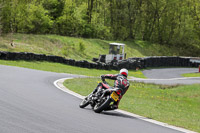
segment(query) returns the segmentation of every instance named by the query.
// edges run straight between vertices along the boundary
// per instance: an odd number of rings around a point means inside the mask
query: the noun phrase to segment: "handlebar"
[[[101,75],[101,79],[103,82],[104,83],[105,82],[106,83],[105,79],[103,75]]]

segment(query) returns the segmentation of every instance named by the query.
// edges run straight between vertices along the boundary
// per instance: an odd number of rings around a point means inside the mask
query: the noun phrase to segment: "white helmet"
[[[128,75],[128,70],[124,68],[120,70],[120,74],[121,74],[127,77]]]

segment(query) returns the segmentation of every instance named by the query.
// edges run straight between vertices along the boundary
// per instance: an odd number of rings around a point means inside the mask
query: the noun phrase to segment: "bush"
[[[79,51],[83,53],[84,53],[85,49],[86,49],[84,43],[83,42],[79,42]]]
[[[61,51],[63,55],[68,56],[69,54],[69,48],[66,44],[62,49]]]

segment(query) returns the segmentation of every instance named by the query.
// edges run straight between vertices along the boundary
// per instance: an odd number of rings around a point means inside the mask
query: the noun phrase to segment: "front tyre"
[[[101,101],[94,106],[94,112],[99,113],[101,112],[109,106],[111,101],[110,98],[109,94],[108,96],[104,97],[105,98],[101,100],[103,101]]]
[[[82,108],[87,107],[85,106],[89,105],[89,96],[88,96],[84,98],[80,104],[79,107]]]

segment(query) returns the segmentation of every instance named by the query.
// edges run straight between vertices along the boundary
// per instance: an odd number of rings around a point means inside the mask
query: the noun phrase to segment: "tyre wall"
[[[8,52],[0,51],[0,59],[3,60],[16,60],[35,61],[47,61],[52,62],[61,63],[74,66],[86,68],[104,69],[108,70],[113,69],[118,70],[122,68],[132,69],[134,70],[138,68],[160,67],[198,67],[200,64],[200,60],[196,62],[192,61],[193,58],[191,57],[174,57],[158,56],[139,58],[130,58],[119,62],[109,63],[107,64],[99,62],[95,63],[86,61],[87,60],[77,61],[73,59],[67,59],[63,57],[50,55],[41,54],[37,54],[24,52]]]

